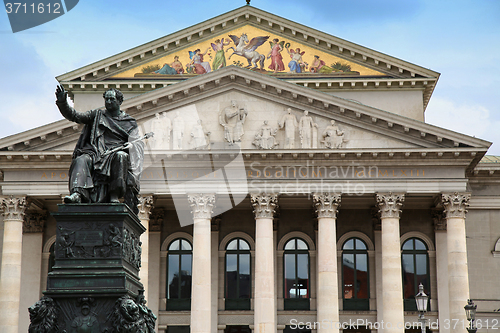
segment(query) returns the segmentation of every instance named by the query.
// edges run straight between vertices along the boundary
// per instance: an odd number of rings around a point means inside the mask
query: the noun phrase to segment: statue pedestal
[[[124,204],[61,204],[57,213],[53,213],[57,223],[57,231],[55,247],[55,264],[52,272],[48,273],[47,288],[43,298],[30,309],[30,316],[37,305],[54,307],[57,314],[57,329],[53,332],[104,332],[120,332],[116,326],[117,319],[127,318],[127,325],[134,328],[134,332],[147,333],[151,323],[151,311],[144,305],[143,286],[138,277],[141,260],[141,250],[140,235],[146,230],[136,215]],[[30,327],[35,324],[32,317]],[[46,305],[52,301],[53,305]]]

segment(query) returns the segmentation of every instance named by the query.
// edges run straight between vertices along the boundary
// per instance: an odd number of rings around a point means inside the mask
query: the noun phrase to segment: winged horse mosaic
[[[260,46],[267,41],[270,36],[264,36],[254,37],[250,42],[246,33],[244,33],[239,37],[232,35],[228,36],[234,41],[235,47],[227,48],[233,50],[233,52],[228,59],[229,59],[235,54],[246,58],[248,62],[248,67],[253,66],[252,68],[258,68],[257,62],[259,62],[261,68],[263,71],[265,56],[257,52],[256,49]]]

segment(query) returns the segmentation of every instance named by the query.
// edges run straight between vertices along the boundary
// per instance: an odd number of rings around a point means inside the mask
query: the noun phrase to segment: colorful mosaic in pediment
[[[368,76],[385,75],[380,72],[314,48],[308,45],[271,33],[250,25],[246,25],[183,49],[173,52],[168,55],[120,73],[113,77],[118,78],[143,77],[161,77],[177,75],[200,75],[231,65],[249,68],[263,73],[274,74],[292,74],[340,75],[353,75]]]

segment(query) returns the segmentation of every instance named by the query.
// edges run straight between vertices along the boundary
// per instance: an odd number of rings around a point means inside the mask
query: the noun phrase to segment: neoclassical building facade
[[[465,332],[468,325],[463,308],[471,298],[478,306],[478,332],[495,332],[500,326],[500,291],[496,282],[500,272],[500,158],[486,155],[491,143],[425,123],[425,110],[440,74],[251,7],[245,6],[159,39],[57,77],[68,92],[78,112],[103,107],[102,93],[109,88],[121,89],[125,96],[121,109],[136,119],[143,133],[154,132],[156,136],[147,140],[138,217],[148,230],[142,236],[141,277],[148,305],[158,317],[157,332],[230,333],[335,332],[421,332],[414,297],[421,283],[428,297],[427,332]],[[63,250],[56,242],[56,222],[51,215],[68,192],[68,168],[83,125],[64,120],[0,139],[1,203],[0,332],[27,332],[29,322],[27,308],[41,297],[53,264],[54,252]],[[97,256],[96,250],[82,245],[80,251]]]

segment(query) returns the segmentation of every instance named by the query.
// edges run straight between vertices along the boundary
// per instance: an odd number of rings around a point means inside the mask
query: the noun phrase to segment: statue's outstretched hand
[[[67,100],[67,92],[62,85],[58,85],[56,89],[56,90],[55,94],[58,102],[63,102]]]

